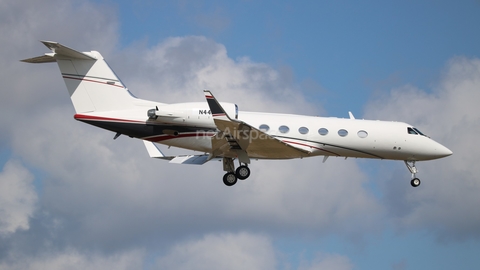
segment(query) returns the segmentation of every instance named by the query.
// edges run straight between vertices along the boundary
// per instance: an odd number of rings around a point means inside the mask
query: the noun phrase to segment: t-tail
[[[96,51],[86,52],[79,52],[56,42],[44,41],[40,41],[53,52],[40,56],[22,60],[20,61],[31,63],[40,63],[57,62],[74,106],[77,114],[80,113],[97,112],[129,109],[134,107],[134,98],[108,65],[100,53]]]

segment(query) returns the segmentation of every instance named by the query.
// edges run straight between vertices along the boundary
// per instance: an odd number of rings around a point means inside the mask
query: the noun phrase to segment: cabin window
[[[269,127],[268,125],[264,124],[263,124],[259,126],[259,129],[264,132],[268,132],[270,128]]]
[[[289,132],[289,127],[288,127],[284,125],[283,125],[279,127],[279,131],[282,133],[286,133]]]
[[[344,137],[348,135],[348,131],[344,129],[340,129],[338,132],[338,135],[342,137]]]
[[[318,131],[319,134],[323,136],[327,135],[328,133],[328,129],[324,128],[320,128]]]
[[[368,133],[366,131],[362,130],[361,130],[357,132],[358,137],[362,138],[366,138],[368,135]]]
[[[407,129],[408,134],[418,135],[418,134],[413,128],[409,127]]]
[[[300,127],[298,131],[299,131],[299,133],[303,134],[307,134],[309,131],[310,130],[306,127]]]

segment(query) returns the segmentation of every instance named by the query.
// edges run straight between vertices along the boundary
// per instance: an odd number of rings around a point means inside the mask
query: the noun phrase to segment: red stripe
[[[122,119],[112,118],[96,116],[79,114],[75,114],[74,117],[74,119],[79,120],[84,120],[103,121],[108,121],[112,122],[113,121],[118,122],[137,123],[145,123],[145,121],[141,121]]]
[[[154,142],[158,142],[167,140],[180,138],[197,137],[211,137],[215,135],[215,133],[213,132],[211,133],[201,133],[203,135],[200,135],[200,133],[191,133],[180,134],[176,136],[174,135],[170,135],[166,134],[152,137],[144,138],[142,138],[142,139]]]
[[[123,86],[114,84],[109,84],[105,82],[99,81],[88,79],[83,78],[79,78],[67,76],[63,76],[63,78],[70,79],[85,81],[97,83],[102,84],[111,85],[109,86],[114,86],[122,88],[124,88]]]

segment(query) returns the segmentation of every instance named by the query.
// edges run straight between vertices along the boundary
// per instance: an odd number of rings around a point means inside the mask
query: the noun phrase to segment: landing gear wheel
[[[238,179],[243,180],[247,179],[250,175],[250,170],[247,166],[243,165],[237,168],[235,174]]]
[[[419,178],[415,178],[411,180],[411,185],[414,187],[418,187],[421,183],[420,179]]]
[[[237,180],[237,176],[233,172],[229,172],[225,174],[223,178],[223,181],[226,186],[232,186],[236,184]]]

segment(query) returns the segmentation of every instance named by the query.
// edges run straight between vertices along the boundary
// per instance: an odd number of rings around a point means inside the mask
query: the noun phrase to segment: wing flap
[[[201,165],[209,161],[209,155],[186,155],[184,156],[177,156],[172,159],[169,163],[181,164],[200,165]]]

